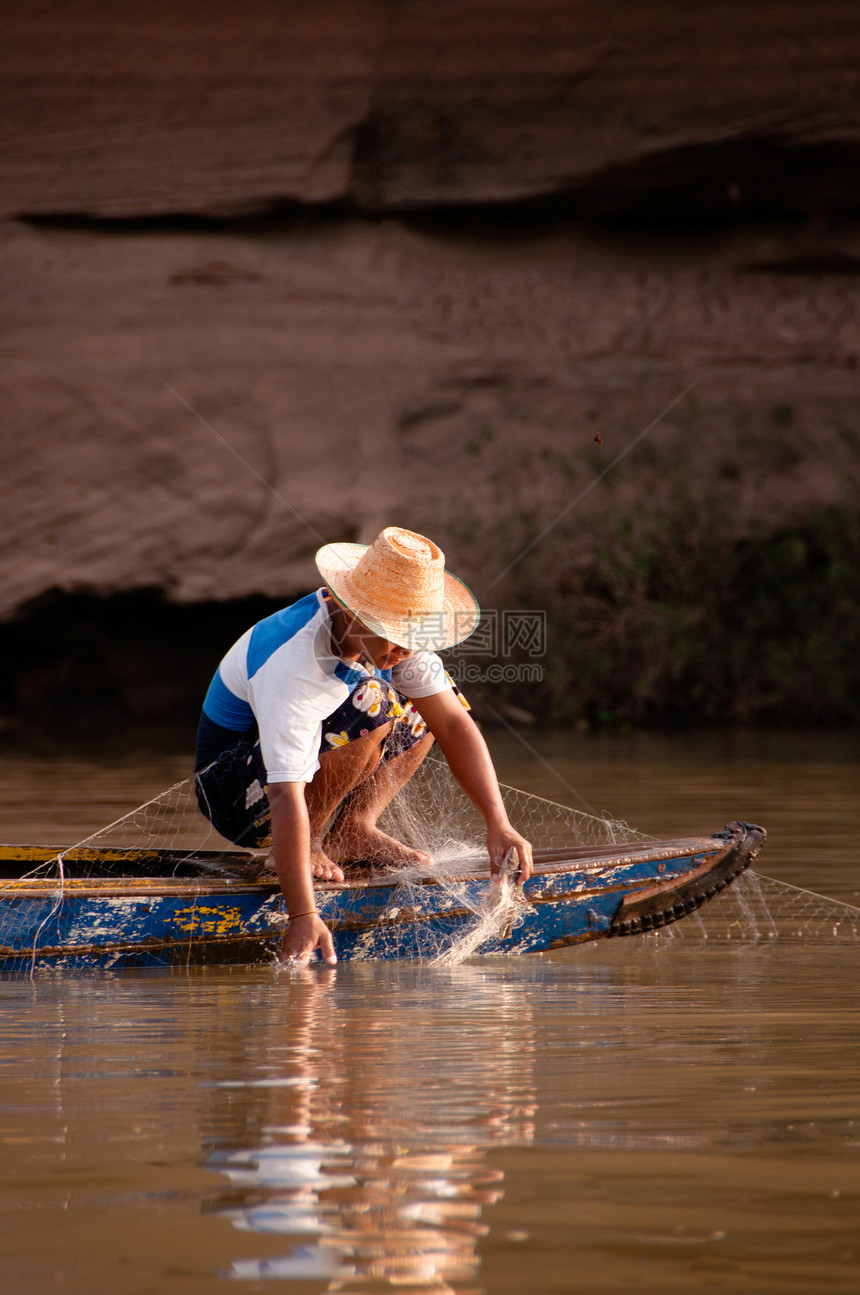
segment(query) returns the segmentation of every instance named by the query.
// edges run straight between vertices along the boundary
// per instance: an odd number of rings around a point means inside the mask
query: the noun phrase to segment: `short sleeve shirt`
[[[204,700],[203,711],[217,725],[243,733],[257,723],[268,782],[309,782],[319,767],[318,754],[323,722],[370,673],[386,679],[408,699],[417,699],[443,692],[452,686],[439,656],[432,652],[417,652],[385,672],[337,657],[332,649],[330,616],[322,588],[255,624],[225,653]]]

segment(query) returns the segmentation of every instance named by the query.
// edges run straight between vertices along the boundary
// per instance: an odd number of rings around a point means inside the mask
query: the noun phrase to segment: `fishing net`
[[[772,941],[829,944],[840,942],[856,943],[860,938],[860,909],[850,904],[801,888],[749,869],[735,883],[702,912],[696,911],[688,919],[661,932],[658,940],[705,940],[716,942],[761,943]]]
[[[434,860],[433,877],[457,908],[468,910],[472,917],[465,929],[440,938],[438,932],[429,928],[423,936],[426,941],[425,956],[436,965],[454,967],[491,942],[504,936],[518,925],[528,904],[514,882],[515,866],[511,859],[498,885],[491,888],[477,901],[465,878],[486,860],[485,827],[475,808],[454,781],[443,758],[431,755],[386,811],[379,826],[408,845],[429,852]],[[539,853],[591,846],[634,844],[652,839],[619,819],[575,809],[500,783],[508,817]],[[409,866],[397,869],[398,892],[395,902],[405,909],[414,907],[414,890],[425,882],[427,872],[419,867]]]
[[[104,827],[54,853],[21,848],[18,859],[6,857],[4,882],[3,947],[37,951],[60,921],[68,899],[88,885],[122,896],[132,857],[136,876],[175,879],[185,899],[189,940],[217,922],[205,899],[215,881],[252,882],[264,877],[266,851],[241,851],[218,834],[199,810],[193,776],[183,780]],[[459,915],[455,924],[425,923],[418,936],[417,954],[441,965],[455,965],[508,933],[521,922],[526,902],[509,874],[493,887],[474,885],[475,872],[486,866],[483,821],[450,774],[444,759],[431,753],[407,786],[400,791],[379,822],[382,828],[401,842],[432,855],[432,871],[417,865],[392,869],[386,891],[386,915],[417,911],[429,879]],[[694,913],[658,938],[857,940],[860,933],[860,910],[749,872],[702,914]],[[573,849],[632,846],[652,839],[617,818],[576,809],[503,785],[502,793],[510,819],[539,852],[562,852]],[[398,926],[392,921],[388,946],[377,929],[364,955],[359,946],[349,956],[397,957]],[[273,893],[254,929],[275,934],[285,921],[279,894]],[[16,931],[16,904],[20,905],[20,930]],[[274,939],[268,954],[274,958],[277,944]]]

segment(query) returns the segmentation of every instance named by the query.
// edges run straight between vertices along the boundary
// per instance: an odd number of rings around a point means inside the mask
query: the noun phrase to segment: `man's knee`
[[[367,733],[366,737],[369,742],[378,745],[382,745],[391,733],[394,725],[394,719],[388,719]]]
[[[352,739],[348,739],[344,733],[342,742],[328,738],[325,748],[320,750],[319,759],[321,764],[328,766],[341,763],[350,763],[371,758],[375,752],[378,758],[386,741],[390,735],[393,727],[393,720],[388,720]]]

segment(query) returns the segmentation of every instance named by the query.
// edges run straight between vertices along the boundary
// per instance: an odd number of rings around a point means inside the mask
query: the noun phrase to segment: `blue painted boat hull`
[[[0,971],[21,973],[46,968],[110,968],[271,961],[277,954],[284,928],[284,909],[278,888],[269,877],[251,877],[248,856],[205,854],[168,855],[140,850],[64,857],[64,878],[38,876],[39,862],[52,856],[34,847],[0,848]],[[485,941],[475,952],[498,955],[545,951],[585,941],[658,929],[697,909],[744,870],[766,836],[763,829],[739,821],[712,837],[569,852],[566,857],[539,856],[510,929]],[[493,894],[488,872],[478,869],[460,878],[400,887],[395,874],[376,876],[364,868],[342,884],[320,883],[316,889],[318,908],[332,931],[339,960],[431,957],[472,930]]]

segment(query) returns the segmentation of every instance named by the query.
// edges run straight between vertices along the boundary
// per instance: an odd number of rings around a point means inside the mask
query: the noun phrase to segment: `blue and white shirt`
[[[262,756],[269,782],[309,782],[319,767],[318,755],[323,721],[344,702],[351,692],[370,673],[389,680],[396,689],[410,699],[431,696],[451,688],[440,657],[434,652],[417,652],[386,672],[368,669],[356,662],[347,662],[334,654],[331,638],[331,620],[322,588],[253,625],[228,651],[218,667],[203,704],[204,713],[219,726],[244,733],[256,722],[259,730]]]

